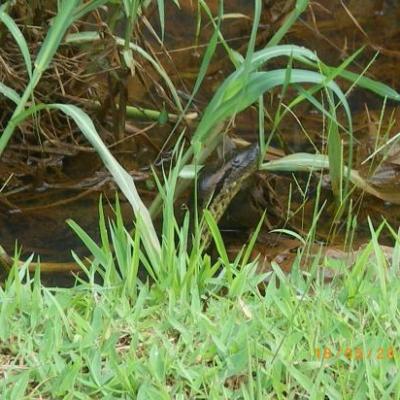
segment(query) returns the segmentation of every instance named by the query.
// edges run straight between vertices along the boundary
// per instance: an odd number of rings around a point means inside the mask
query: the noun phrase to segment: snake
[[[224,214],[233,199],[241,189],[245,180],[255,173],[258,167],[259,153],[260,153],[258,144],[253,144],[240,151],[236,152],[232,157],[219,168],[215,170],[205,170],[200,173],[197,186],[197,191],[201,212],[202,213],[204,209],[208,209],[217,224]],[[204,229],[201,235],[201,243],[204,249],[208,248],[212,240],[212,236],[209,229]]]

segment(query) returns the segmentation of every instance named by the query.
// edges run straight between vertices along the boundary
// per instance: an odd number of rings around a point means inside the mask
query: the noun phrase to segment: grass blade
[[[8,14],[4,12],[6,6],[4,5],[0,7],[0,19],[6,26],[14,38],[18,46],[19,47],[25,63],[27,73],[30,79],[32,76],[32,63],[27,43],[21,31],[17,25],[14,21]]]

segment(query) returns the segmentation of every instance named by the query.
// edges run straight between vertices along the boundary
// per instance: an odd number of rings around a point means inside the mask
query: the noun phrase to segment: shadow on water
[[[43,156],[34,168],[5,154],[0,163],[0,178],[4,181],[13,173],[13,177],[3,191],[0,200],[0,243],[12,254],[16,239],[23,248],[23,257],[33,252],[43,260],[60,261],[70,260],[70,249],[75,249],[80,254],[86,253],[79,241],[65,223],[68,218],[75,220],[93,237],[97,238],[98,196],[102,192],[110,202],[114,201],[115,186],[95,154],[86,146],[84,151],[63,155]],[[365,44],[366,48],[351,68],[360,74],[379,51],[376,61],[368,68],[368,75],[399,90],[400,62],[400,2],[387,0],[354,0],[346,3],[321,0],[310,5],[307,11],[284,39],[286,43],[303,45],[316,51],[323,61],[336,66]],[[196,40],[196,10],[192,9],[195,2],[183,1],[181,11],[167,1],[165,47],[161,48],[148,32],[143,34],[171,77],[184,101],[189,94],[197,75],[202,53],[212,32],[208,23]],[[121,146],[114,146],[113,152],[125,167],[133,174],[144,200],[149,204],[154,196],[154,183],[148,168],[172,147],[176,139],[172,137],[167,146],[163,147],[172,125],[159,126],[153,123],[127,122],[127,131],[130,138]],[[400,117],[397,105],[387,102],[383,122],[381,122],[383,99],[356,88],[349,95],[354,121],[354,129],[357,141],[357,167],[374,148],[379,127],[382,132],[389,130],[392,134],[400,130]],[[253,3],[245,0],[227,1],[225,13],[235,13],[236,18],[223,21],[223,32],[230,45],[243,53],[249,37]],[[128,79],[128,96],[130,104],[162,109],[163,104],[163,90],[160,82],[152,71],[141,71],[136,77]],[[219,49],[203,85],[193,104],[193,111],[202,111],[220,82],[233,70],[223,50]],[[279,27],[290,8],[291,1],[265,1],[257,47],[262,48]],[[369,196],[362,196],[362,203],[357,203],[361,221],[368,214],[376,224],[386,217],[395,227],[399,225],[400,207]],[[288,116],[283,121],[277,132],[283,139],[286,152],[313,151],[296,118]],[[296,115],[316,144],[323,145],[324,139],[320,134],[323,121],[311,106],[304,104],[296,109]],[[257,115],[255,110],[250,109],[236,117],[233,135],[252,141],[256,139]],[[388,172],[376,175],[374,184],[391,187],[399,185],[400,163],[393,154]],[[286,205],[288,194],[287,190],[294,178],[290,175],[274,176],[277,200]],[[132,217],[128,205],[123,203],[124,213],[128,222]],[[158,17],[155,13],[148,18],[157,30]],[[270,96],[271,110],[277,103],[277,96]],[[217,1],[209,1],[209,6],[215,13]],[[293,219],[292,224],[301,230],[300,224]],[[240,212],[234,207],[230,215]]]

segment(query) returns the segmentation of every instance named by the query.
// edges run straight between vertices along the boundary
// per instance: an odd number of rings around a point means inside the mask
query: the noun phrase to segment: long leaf
[[[73,119],[82,132],[98,153],[105,165],[113,176],[118,186],[130,203],[137,218],[140,216],[144,224],[143,225],[144,244],[149,255],[156,264],[160,260],[161,248],[156,232],[149,213],[146,207],[141,200],[132,178],[123,168],[112,155],[99,136],[92,121],[86,113],[79,108],[73,105],[59,104],[38,104],[22,112],[12,122],[15,127],[25,119],[37,112],[44,109],[56,109],[60,110]]]
[[[32,63],[27,43],[21,31],[17,25],[14,21],[9,15],[4,12],[5,5],[0,7],[0,19],[6,26],[14,38],[19,48],[24,59],[25,64],[28,75],[31,79],[32,75]]]
[[[149,256],[155,261],[159,261],[161,252],[160,244],[150,216],[146,207],[143,203],[136,189],[133,179],[122,167],[109,151],[99,136],[92,121],[87,114],[77,107],[72,105],[58,104],[52,104],[47,107],[59,109],[72,118],[81,130],[87,139],[95,149],[110,172],[113,176],[117,184],[131,205],[137,218],[140,215],[144,228],[143,233],[145,238],[144,243]]]
[[[218,122],[224,120],[248,107],[256,101],[260,95],[280,85],[285,82],[286,74],[285,68],[266,72],[255,72],[251,74],[246,85],[233,96],[228,96],[228,99],[220,103],[219,107],[213,108],[207,108],[205,113],[192,140],[195,144],[197,142],[204,143],[208,136],[213,126]],[[307,83],[324,84],[332,90],[338,97],[343,106],[350,121],[349,126],[351,121],[351,116],[350,109],[344,94],[335,82],[326,82],[324,75],[311,71],[297,69],[293,69],[290,78],[290,83]]]
[[[17,92],[13,89],[0,82],[0,93],[11,100],[16,104],[18,104],[21,100],[21,99]]]

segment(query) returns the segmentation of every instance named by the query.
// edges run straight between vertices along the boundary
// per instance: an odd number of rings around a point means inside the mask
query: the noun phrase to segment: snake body
[[[212,215],[216,223],[218,223],[232,200],[240,190],[244,181],[252,175],[257,170],[258,164],[259,148],[258,144],[254,144],[237,153],[220,168],[213,172],[205,171],[200,175],[198,183],[198,196],[201,209],[207,208]],[[211,241],[211,234],[209,230],[205,229],[202,234],[201,242],[206,250]]]

